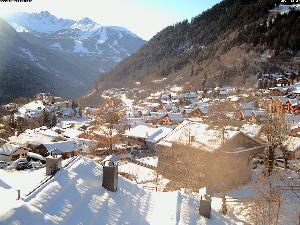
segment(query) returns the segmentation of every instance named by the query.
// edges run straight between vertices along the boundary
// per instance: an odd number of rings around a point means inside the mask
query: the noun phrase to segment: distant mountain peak
[[[47,11],[42,11],[38,13],[31,13],[21,12],[13,13],[5,17],[4,19],[8,22],[15,27],[17,25],[16,24],[20,27],[26,28],[29,31],[43,33],[47,33],[56,32],[56,31],[70,27],[75,22],[74,20],[58,18]]]
[[[90,24],[98,24],[89,18],[87,17],[85,17],[76,22],[87,25]]]
[[[101,27],[99,24],[87,17],[85,17],[75,22],[71,27],[73,29],[77,29],[85,31],[86,30],[94,30]]]

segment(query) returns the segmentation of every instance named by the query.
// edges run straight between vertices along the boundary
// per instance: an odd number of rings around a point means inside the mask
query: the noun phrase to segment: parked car
[[[6,168],[6,167],[10,165],[10,163],[9,162],[1,161],[0,162],[0,169]]]
[[[31,161],[30,163],[32,167],[32,168],[37,169],[42,168],[44,166],[41,161],[35,161],[37,162]]]
[[[32,168],[32,165],[27,162],[21,162],[17,164],[16,169],[16,170],[20,170],[19,171],[21,170],[30,169]]]
[[[28,163],[27,159],[25,158],[20,158],[12,162],[10,166],[8,167],[11,169],[15,169],[18,164],[21,163]]]

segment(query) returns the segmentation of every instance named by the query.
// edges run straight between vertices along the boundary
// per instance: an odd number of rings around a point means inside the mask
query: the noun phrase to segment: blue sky
[[[8,14],[16,11],[37,12],[44,10],[47,10],[56,16],[64,18],[79,19],[87,16],[102,25],[107,25],[122,26],[130,30],[146,40],[148,40],[158,32],[167,26],[186,19],[190,19],[216,4],[221,0],[33,0],[29,3],[0,3],[0,15]]]

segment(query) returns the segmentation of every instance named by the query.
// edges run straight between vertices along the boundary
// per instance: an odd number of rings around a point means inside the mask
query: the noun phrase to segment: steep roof
[[[187,145],[190,141],[191,146],[196,148],[200,148],[209,151],[213,151],[219,148],[222,143],[222,130],[217,128],[210,128],[208,124],[187,120],[185,120],[180,124],[171,132],[157,144],[170,147],[174,143],[183,144]],[[227,129],[225,129],[224,132],[225,140],[230,138],[238,132]]]
[[[24,199],[17,202],[10,211],[1,213],[0,218],[0,224],[12,224],[17,221],[20,224],[59,224],[63,225],[84,224],[124,224],[155,225],[162,224],[166,225],[177,224],[201,224],[216,225],[225,224],[232,225],[237,223],[233,219],[225,217],[218,213],[221,200],[218,198],[212,198],[212,217],[209,219],[199,216],[197,199],[179,192],[151,192],[142,189],[134,183],[120,176],[119,177],[118,191],[113,193],[108,191],[101,187],[101,182],[103,174],[102,166],[95,163],[89,159],[80,157],[65,169],[59,172],[43,186]]]
[[[19,147],[20,149],[20,146],[8,143],[4,144],[4,145],[0,147],[0,155],[6,155],[8,156],[15,152]]]

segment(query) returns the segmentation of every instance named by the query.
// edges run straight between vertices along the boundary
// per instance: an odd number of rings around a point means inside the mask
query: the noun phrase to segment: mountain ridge
[[[33,20],[45,18],[37,22],[46,25],[53,22],[51,29],[44,32],[33,32],[28,26],[23,27],[24,24],[18,24],[16,19],[13,23],[15,29],[10,26],[7,21],[1,20],[2,28],[0,35],[0,46],[2,49],[0,68],[2,78],[1,82],[2,92],[0,96],[0,104],[8,102],[18,97],[31,97],[39,92],[49,92],[55,95],[68,98],[73,98],[82,94],[97,80],[101,73],[109,70],[113,67],[120,61],[133,53],[143,45],[144,41],[136,36],[132,35],[124,28],[106,28],[105,32],[102,27],[88,18],[84,18],[76,22],[69,20],[59,19],[46,11],[41,13],[31,14],[25,14]],[[16,90],[10,87],[19,85],[17,80],[22,80],[23,84],[20,86],[20,90]],[[36,83],[40,88],[34,87],[34,81],[30,76],[30,71],[33,71],[33,78],[37,78]],[[18,67],[15,62],[21,63],[24,61],[23,65]],[[26,80],[30,80],[32,84],[27,84]],[[89,32],[94,29],[97,33]],[[70,26],[70,30],[65,28]],[[105,36],[101,36],[104,32]]]
[[[202,88],[232,84],[237,86],[252,85],[256,82],[255,73],[264,71],[283,68],[288,65],[295,69],[300,48],[300,12],[292,9],[287,13],[279,13],[274,16],[270,12],[274,7],[279,5],[280,1],[276,0],[224,0],[210,9],[195,17],[190,22],[186,20],[165,28],[144,45],[139,51],[123,61],[112,70],[100,77],[98,83],[91,88],[83,98],[90,105],[98,104],[97,99],[101,99],[101,90],[108,88],[116,88],[125,87],[149,90],[167,87],[171,85],[183,85],[188,89],[198,90]],[[262,57],[268,52],[271,57]],[[153,82],[159,80],[161,82]]]

